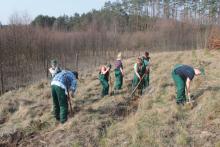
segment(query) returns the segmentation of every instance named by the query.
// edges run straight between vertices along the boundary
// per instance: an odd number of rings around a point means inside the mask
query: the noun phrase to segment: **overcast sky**
[[[38,15],[40,14],[52,16],[58,16],[66,14],[68,15],[72,15],[77,12],[78,13],[83,14],[81,13],[87,12],[93,9],[99,9],[103,7],[105,2],[109,0],[5,0],[1,0],[0,5],[0,22],[3,24],[7,24],[9,21],[10,16],[14,14],[15,13],[24,14],[26,13],[33,19]],[[116,1],[114,0],[110,0],[111,1]]]

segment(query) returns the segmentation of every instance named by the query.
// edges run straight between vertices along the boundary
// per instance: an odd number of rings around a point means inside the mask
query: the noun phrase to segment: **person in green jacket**
[[[135,63],[134,68],[134,77],[132,83],[133,90],[136,86],[137,86],[141,79],[142,82],[139,84],[138,89],[138,94],[141,95],[142,95],[143,85],[143,81],[142,79],[144,78],[146,67],[144,63],[143,62],[142,58],[140,57],[137,58],[137,63]]]
[[[109,76],[111,67],[110,63],[108,66],[104,66],[106,65],[101,66],[99,74],[99,79],[102,86],[101,98],[102,97],[103,97],[107,95],[108,95],[109,91],[109,85],[108,80],[109,82]]]
[[[144,89],[148,87],[149,86],[150,76],[150,60],[149,53],[146,51],[142,59],[143,59],[143,61],[146,67],[145,74],[143,81],[143,87]]]
[[[119,53],[117,57],[117,60],[115,62],[115,71],[114,69],[115,73],[115,78],[114,89],[114,93],[118,92],[117,91],[122,89],[123,81],[124,72],[123,71],[123,65],[121,60],[122,56],[121,58],[121,53]]]
[[[193,79],[195,75],[197,75],[196,76],[201,74],[203,75],[205,74],[204,69],[200,69],[194,68],[188,65],[178,64],[176,64],[173,69],[172,72],[172,77],[174,81],[176,88],[176,103],[179,104],[183,104],[187,101],[186,100],[185,88],[186,90],[189,101],[191,100],[190,90],[190,86],[191,82]]]

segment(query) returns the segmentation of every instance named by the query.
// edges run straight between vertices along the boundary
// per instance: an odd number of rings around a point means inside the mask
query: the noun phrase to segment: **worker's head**
[[[107,66],[103,65],[101,65],[100,68],[100,72],[98,73],[102,73],[101,72],[106,70]]]
[[[143,63],[142,58],[140,57],[137,58],[137,63],[138,65],[142,65]]]
[[[77,71],[72,71],[72,72],[75,76],[77,80],[78,78],[78,72]]]
[[[146,58],[149,57],[149,52],[146,51],[144,54]]]
[[[195,75],[200,75],[201,73],[201,71],[197,68],[194,69]]]
[[[204,68],[194,68],[195,75],[205,75],[205,73]]]
[[[51,64],[52,68],[53,68],[57,67],[58,63],[57,60],[53,59],[52,61],[51,59]]]
[[[117,60],[121,60],[122,59],[122,55],[120,51],[117,56]]]

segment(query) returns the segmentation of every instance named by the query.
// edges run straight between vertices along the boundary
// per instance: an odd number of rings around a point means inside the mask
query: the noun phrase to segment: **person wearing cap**
[[[115,79],[114,88],[115,92],[118,90],[122,89],[123,81],[124,72],[123,71],[123,65],[121,60],[122,56],[121,58],[121,52],[120,52],[117,57],[117,60],[115,62],[115,71],[114,69],[115,75]]]
[[[147,75],[144,76],[143,83],[143,88],[147,88],[149,86],[150,74],[150,60],[149,53],[146,51],[144,54],[143,59],[142,57],[143,61],[144,65],[145,63],[146,68],[145,73]]]
[[[102,86],[101,98],[102,97],[103,97],[107,95],[108,95],[109,91],[109,82],[108,84],[109,78],[109,73],[111,68],[111,64],[106,65],[108,66],[102,65],[104,66],[101,66],[99,73],[99,79]]]
[[[58,65],[58,64],[57,60],[53,60],[55,59],[51,60],[51,68],[49,68],[49,71],[51,75],[51,79],[52,78],[58,73],[61,72],[61,69]]]
[[[67,121],[68,109],[68,91],[71,98],[73,98],[77,87],[78,72],[74,71],[72,71],[62,70],[62,71],[56,74],[52,80],[51,84],[51,88],[53,101],[53,111],[55,118],[63,124],[64,123]]]
[[[190,91],[190,86],[192,79],[193,81],[194,76],[200,75],[200,74],[204,75],[205,74],[203,69],[194,68],[188,65],[178,64],[176,64],[173,69],[172,72],[172,77],[174,81],[176,88],[176,95],[177,93],[176,99],[176,103],[179,104],[184,104],[186,102],[186,98],[185,89],[189,100],[189,102],[191,98]]]
[[[146,68],[145,63],[144,65],[143,61],[141,57],[139,57],[138,56],[137,61],[134,66],[134,77],[132,83],[132,84],[133,89],[137,86],[141,79],[142,82],[139,84],[138,89],[138,94],[142,95],[140,94],[142,94],[143,86],[143,78],[145,74]]]

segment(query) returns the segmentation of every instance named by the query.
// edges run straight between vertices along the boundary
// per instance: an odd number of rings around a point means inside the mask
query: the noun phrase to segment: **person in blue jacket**
[[[53,111],[55,118],[63,124],[64,123],[67,121],[68,109],[68,91],[71,98],[73,98],[77,87],[78,72],[72,71],[62,70],[62,71],[56,74],[52,80],[51,85],[52,94],[53,102]]]

